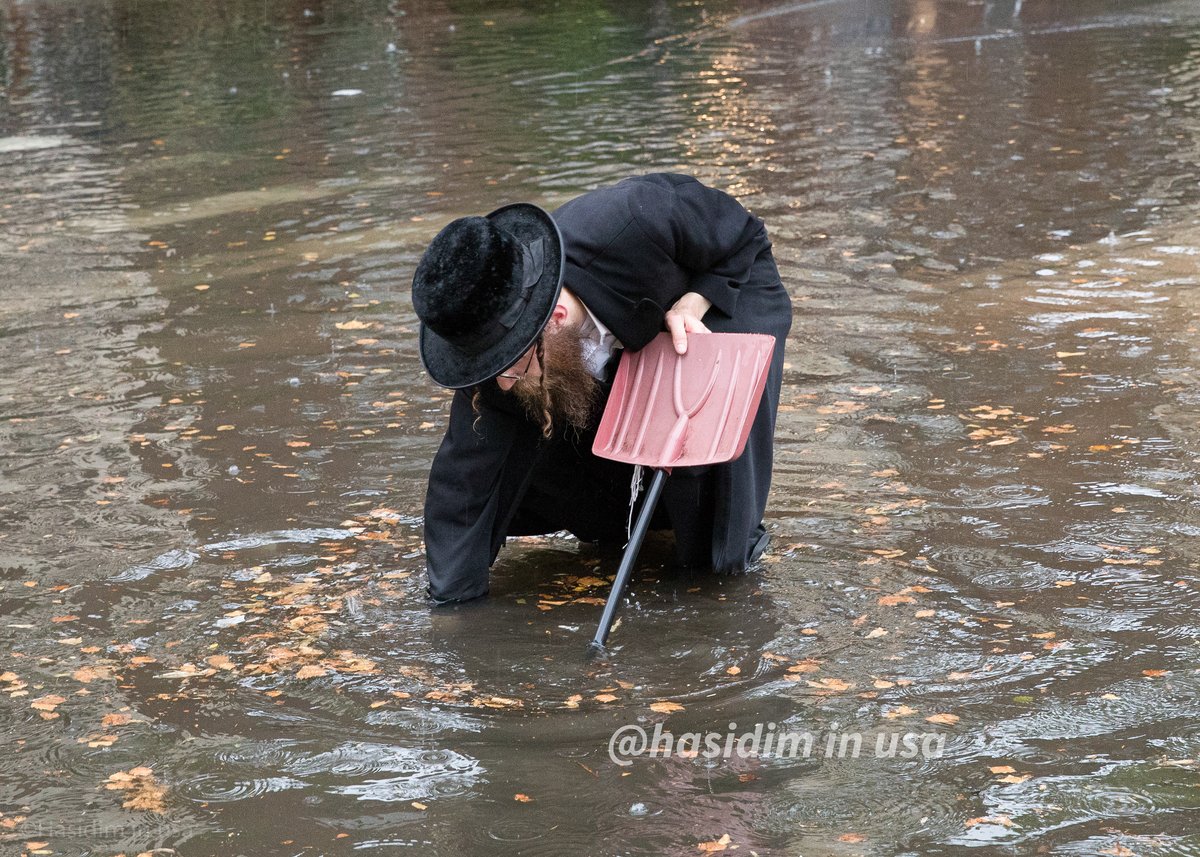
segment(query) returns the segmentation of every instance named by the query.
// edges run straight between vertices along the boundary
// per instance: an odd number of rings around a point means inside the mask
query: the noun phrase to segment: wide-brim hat
[[[413,304],[420,319],[419,348],[423,365],[436,383],[454,389],[469,387],[494,377],[510,366],[533,344],[551,317],[561,289],[565,260],[562,235],[549,213],[532,203],[515,203],[501,207],[483,217],[458,218],[443,228],[428,246],[413,276]]]

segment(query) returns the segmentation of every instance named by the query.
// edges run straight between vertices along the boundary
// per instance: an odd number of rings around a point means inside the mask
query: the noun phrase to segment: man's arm
[[[454,396],[447,431],[431,466],[425,504],[424,532],[429,596],[437,605],[466,600],[487,594],[490,568],[503,537],[497,530],[498,518],[506,513],[500,507],[501,482],[505,464],[519,427],[519,418],[493,408],[482,406],[478,424],[471,403],[471,391],[459,390]]]
[[[763,221],[749,212],[733,197],[722,191],[708,187],[691,177],[671,174],[655,174],[644,178],[661,196],[656,205],[648,205],[644,212],[634,211],[643,230],[674,262],[694,273],[688,291],[702,297],[723,314],[731,318],[735,310],[740,286],[748,280],[755,258],[768,244]]]

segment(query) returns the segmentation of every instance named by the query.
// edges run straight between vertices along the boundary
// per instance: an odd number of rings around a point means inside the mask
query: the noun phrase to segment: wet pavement
[[[0,848],[6,854],[689,854],[834,855],[1200,855],[1200,580],[1200,271],[1200,10],[1192,3],[1086,2],[580,3],[144,3],[0,0],[0,691],[0,721],[9,751],[0,769]],[[768,523],[774,542],[760,572],[738,578],[672,577],[663,544],[648,546],[606,663],[583,659],[616,560],[563,536],[512,541],[493,572],[490,599],[436,612],[425,604],[420,528],[425,479],[450,399],[421,372],[408,284],[423,245],[448,219],[524,198],[552,207],[598,184],[657,169],[689,172],[736,195],[767,221],[794,306]],[[608,755],[614,729],[661,724],[675,735],[754,729],[941,735],[941,752],[914,758],[645,756],[620,765]]]

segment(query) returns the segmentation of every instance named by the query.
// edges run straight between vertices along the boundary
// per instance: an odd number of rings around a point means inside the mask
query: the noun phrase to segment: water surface
[[[0,840],[15,853],[344,854],[693,854],[722,845],[745,854],[1200,854],[1198,515],[1198,133],[1200,17],[1191,3],[821,0],[817,2],[297,3],[0,2],[0,605],[0,714],[10,753],[0,770]],[[615,562],[563,536],[513,541],[494,570],[489,600],[437,612],[425,605],[420,518],[425,480],[450,400],[421,373],[408,283],[425,242],[449,219],[525,198],[549,207],[622,176],[658,169],[689,172],[736,195],[767,221],[794,307],[769,520],[774,545],[759,573],[731,579],[671,577],[662,543],[648,547],[606,664],[582,660]],[[676,734],[775,723],[801,730],[944,733],[944,752],[936,759],[641,758],[619,767],[606,752],[614,728],[663,722]]]

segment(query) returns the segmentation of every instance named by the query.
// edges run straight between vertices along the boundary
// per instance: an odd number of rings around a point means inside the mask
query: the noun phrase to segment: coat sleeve
[[[501,487],[507,458],[518,434],[519,422],[513,415],[491,407],[481,407],[478,423],[472,407],[470,391],[458,390],[452,401],[449,426],[431,465],[425,504],[424,533],[429,596],[437,605],[466,600],[488,594],[489,570],[504,537],[503,527],[507,525],[506,511],[501,509]]]
[[[762,220],[748,212],[735,198],[724,192],[704,185],[694,178],[680,175],[660,174],[646,177],[659,197],[655,204],[633,206],[634,213],[644,231],[674,262],[693,273],[689,289],[706,297],[714,307],[730,318],[735,312],[740,286],[747,282],[756,257],[768,244]]]

